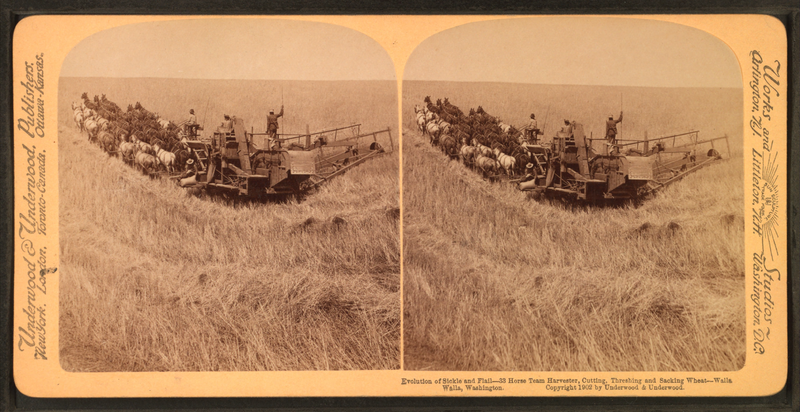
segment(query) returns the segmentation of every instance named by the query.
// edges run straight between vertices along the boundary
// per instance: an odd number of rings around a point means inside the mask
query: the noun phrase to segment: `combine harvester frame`
[[[529,151],[536,175],[531,178],[512,181],[517,183],[520,190],[580,201],[594,202],[620,199],[637,200],[656,192],[692,173],[724,159],[718,151],[715,143],[724,140],[728,159],[731,153],[727,135],[715,138],[700,140],[698,131],[642,140],[618,140],[616,145],[610,146],[601,154],[596,153],[590,143],[595,140],[606,142],[606,138],[594,139],[586,137],[581,124],[574,124],[572,135],[560,131],[549,145],[527,144],[522,146]]]
[[[274,148],[268,147],[267,133],[247,132],[242,119],[233,117],[233,126],[230,130],[219,126],[209,140],[195,140],[185,142],[191,157],[198,161],[197,174],[178,181],[182,187],[199,189],[208,193],[234,198],[266,200],[272,197],[283,197],[302,194],[362,163],[385,152],[377,140],[379,135],[387,133],[392,151],[393,143],[390,128],[364,134],[360,134],[360,123],[306,134],[278,135],[279,146]],[[370,138],[371,142],[365,144],[362,140]],[[286,149],[282,147],[288,142],[292,142]]]

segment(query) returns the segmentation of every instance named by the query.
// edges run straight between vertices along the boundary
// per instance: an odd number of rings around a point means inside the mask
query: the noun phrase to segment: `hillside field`
[[[210,95],[217,105],[208,110],[208,119],[227,113],[251,119],[263,115],[265,105],[250,103],[264,85],[259,82],[150,80],[151,85],[139,79],[61,79],[59,103],[59,154],[60,310],[59,327],[60,363],[66,371],[195,371],[399,369],[400,315],[399,175],[398,150],[369,161],[326,184],[304,199],[278,203],[249,203],[232,205],[218,199],[192,197],[170,180],[149,179],[89,142],[72,121],[70,102],[79,100],[80,93],[103,94],[125,109],[128,103],[140,102],[148,109],[180,122],[191,105],[202,123],[203,106],[191,96]],[[287,114],[285,129],[325,127],[358,120],[368,127],[396,129],[396,89],[361,83],[333,84],[283,83]],[[280,93],[269,100],[279,109]]]
[[[446,97],[465,112],[481,104],[487,112],[519,126],[534,106],[541,126],[547,105],[539,101],[552,101],[545,137],[553,136],[558,121],[567,118],[583,123],[597,136],[605,116],[619,113],[619,89],[595,87],[516,85],[439,83],[433,82],[405,82],[403,94],[403,151],[404,369],[412,370],[583,371],[717,371],[741,369],[745,361],[745,316],[743,174],[740,90],[733,102],[718,100],[736,95],[733,90],[638,90],[648,96],[647,109],[628,108],[635,90],[625,89],[625,118],[620,127],[622,134],[658,136],[700,128],[700,137],[730,136],[732,157],[690,175],[640,204],[611,207],[573,206],[550,200],[535,201],[509,183],[490,183],[455,160],[449,160],[414,129],[413,107],[429,94],[433,99]],[[681,99],[715,104],[705,112],[693,112],[704,107]],[[597,107],[605,96],[612,96],[606,107]]]

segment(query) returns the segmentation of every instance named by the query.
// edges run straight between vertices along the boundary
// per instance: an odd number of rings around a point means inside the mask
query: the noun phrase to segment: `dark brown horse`
[[[458,155],[458,149],[459,151],[458,143],[455,137],[451,135],[442,135],[440,138],[440,146],[443,152],[449,156],[454,156]]]

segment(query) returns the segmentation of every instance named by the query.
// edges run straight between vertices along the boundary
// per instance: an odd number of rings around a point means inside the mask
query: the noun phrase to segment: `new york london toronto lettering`
[[[47,247],[36,247],[34,240],[47,235],[46,204],[44,195],[46,191],[46,150],[37,153],[35,145],[23,142],[20,147],[26,153],[26,160],[23,164],[27,184],[21,194],[23,208],[18,215],[18,237],[20,241],[21,256],[27,271],[26,298],[20,301],[25,320],[17,329],[17,349],[22,352],[31,352],[34,359],[47,360],[46,343],[47,308],[44,300],[47,290],[47,275],[54,272],[56,268],[47,268]],[[30,138],[45,137],[44,94],[44,57],[41,53],[36,55],[34,63],[25,62],[25,80],[20,83],[25,89],[20,98],[21,111],[25,114],[17,120],[17,128]]]

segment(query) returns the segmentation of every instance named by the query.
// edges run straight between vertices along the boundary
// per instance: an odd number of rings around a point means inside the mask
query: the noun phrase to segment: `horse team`
[[[185,145],[185,134],[181,127],[147,110],[138,102],[124,111],[104,96],[90,99],[83,93],[81,103],[73,102],[74,121],[79,129],[87,132],[89,141],[95,143],[111,155],[120,157],[126,162],[146,174],[162,171],[173,173],[183,165],[190,155]],[[480,106],[476,109],[471,109],[466,115],[446,98],[433,103],[428,95],[421,106],[415,105],[416,124],[422,134],[428,136],[431,144],[437,146],[448,156],[461,159],[465,165],[481,173],[485,177],[494,178],[502,174],[510,176],[520,175],[530,160],[530,155],[521,144],[522,133],[514,127],[489,114]]]
[[[149,175],[161,171],[173,173],[183,165],[190,155],[184,143],[185,133],[179,126],[147,110],[138,103],[128,106],[126,111],[121,110],[115,103],[107,100],[105,95],[89,100],[87,93],[83,93],[81,103],[73,102],[72,106],[75,124],[82,131],[87,131],[89,141],[95,143],[110,155],[120,157],[128,164]]]
[[[460,158],[465,165],[481,173],[484,177],[495,178],[502,174],[513,176],[522,174],[526,165],[530,162],[530,154],[521,144],[522,133],[513,126],[504,123],[498,118],[490,115],[480,106],[476,109],[471,109],[466,115],[456,106],[451,104],[446,97],[443,102],[440,98],[434,104],[428,95],[422,106],[418,105],[414,106],[417,128],[422,134],[428,136],[431,144],[437,146],[446,154],[452,158]]]

